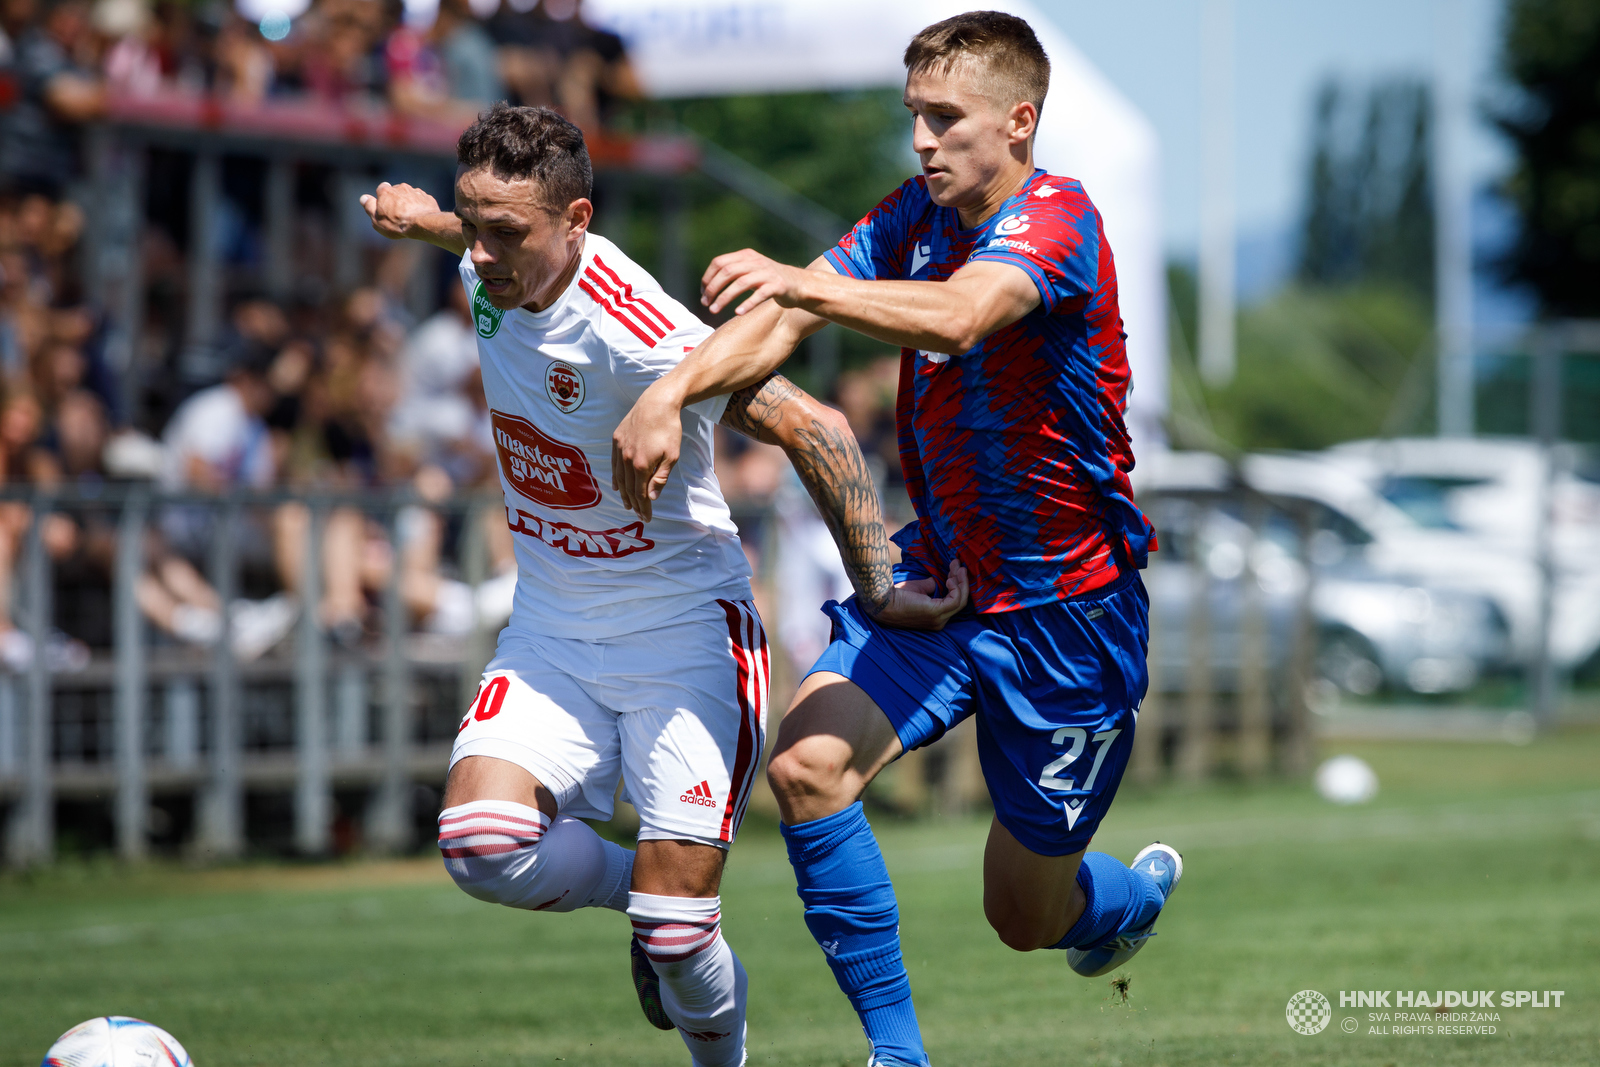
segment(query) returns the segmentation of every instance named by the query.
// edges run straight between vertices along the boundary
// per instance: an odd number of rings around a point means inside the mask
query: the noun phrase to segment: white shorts
[[[752,789],[763,749],[770,655],[761,623],[752,602],[715,600],[677,617],[667,627],[596,641],[538,636],[506,628],[455,740],[450,765],[467,756],[489,756],[513,762],[530,772],[554,795],[561,813],[581,818],[610,820],[620,774],[625,783],[624,797],[639,810],[641,840],[691,840],[726,848],[734,841]]]

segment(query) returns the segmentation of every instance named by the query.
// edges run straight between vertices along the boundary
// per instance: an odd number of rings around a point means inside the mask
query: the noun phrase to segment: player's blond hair
[[[964,62],[976,62],[986,95],[1006,108],[1027,100],[1042,110],[1050,79],[1050,61],[1029,24],[1021,18],[997,11],[971,11],[931,24],[912,38],[903,56],[908,75],[927,72],[946,73]]]

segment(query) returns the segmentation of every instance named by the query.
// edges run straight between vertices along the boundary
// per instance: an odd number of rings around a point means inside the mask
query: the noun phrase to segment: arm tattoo
[[[882,520],[876,486],[856,440],[846,429],[824,423],[805,410],[811,399],[783,376],[774,374],[731,395],[721,424],[756,440],[782,447],[827,524],[839,548],[846,570],[862,604],[873,616],[887,606],[894,589],[887,536]]]

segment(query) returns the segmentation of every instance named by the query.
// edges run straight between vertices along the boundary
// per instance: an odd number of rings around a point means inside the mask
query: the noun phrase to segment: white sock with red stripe
[[[439,845],[447,870],[464,891],[480,900],[529,910],[565,912],[585,907],[606,907],[626,912],[634,852],[599,837],[586,823],[560,814],[553,820],[535,808],[506,801],[478,801],[445,809],[439,816]]]
[[[635,937],[647,955],[661,982],[662,1003],[669,1017],[676,1023],[696,1067],[739,1067],[744,1058],[747,976],[741,964],[720,933],[720,897],[704,898],[670,897],[630,892],[627,911],[633,923]]]

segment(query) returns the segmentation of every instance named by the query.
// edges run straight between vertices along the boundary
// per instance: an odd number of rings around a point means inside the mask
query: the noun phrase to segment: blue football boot
[[[867,1067],[926,1067],[926,1064],[914,1064],[898,1059],[885,1056],[880,1056],[875,1052],[870,1055]]]
[[[1141,949],[1145,941],[1154,935],[1153,927],[1160,912],[1157,916],[1140,928],[1117,935],[1098,946],[1089,949],[1069,948],[1066,953],[1069,966],[1077,973],[1086,977],[1102,976],[1121,966]],[[1173,849],[1156,841],[1139,852],[1130,868],[1153,879],[1161,890],[1164,904],[1170,897],[1182,875],[1182,857]]]

